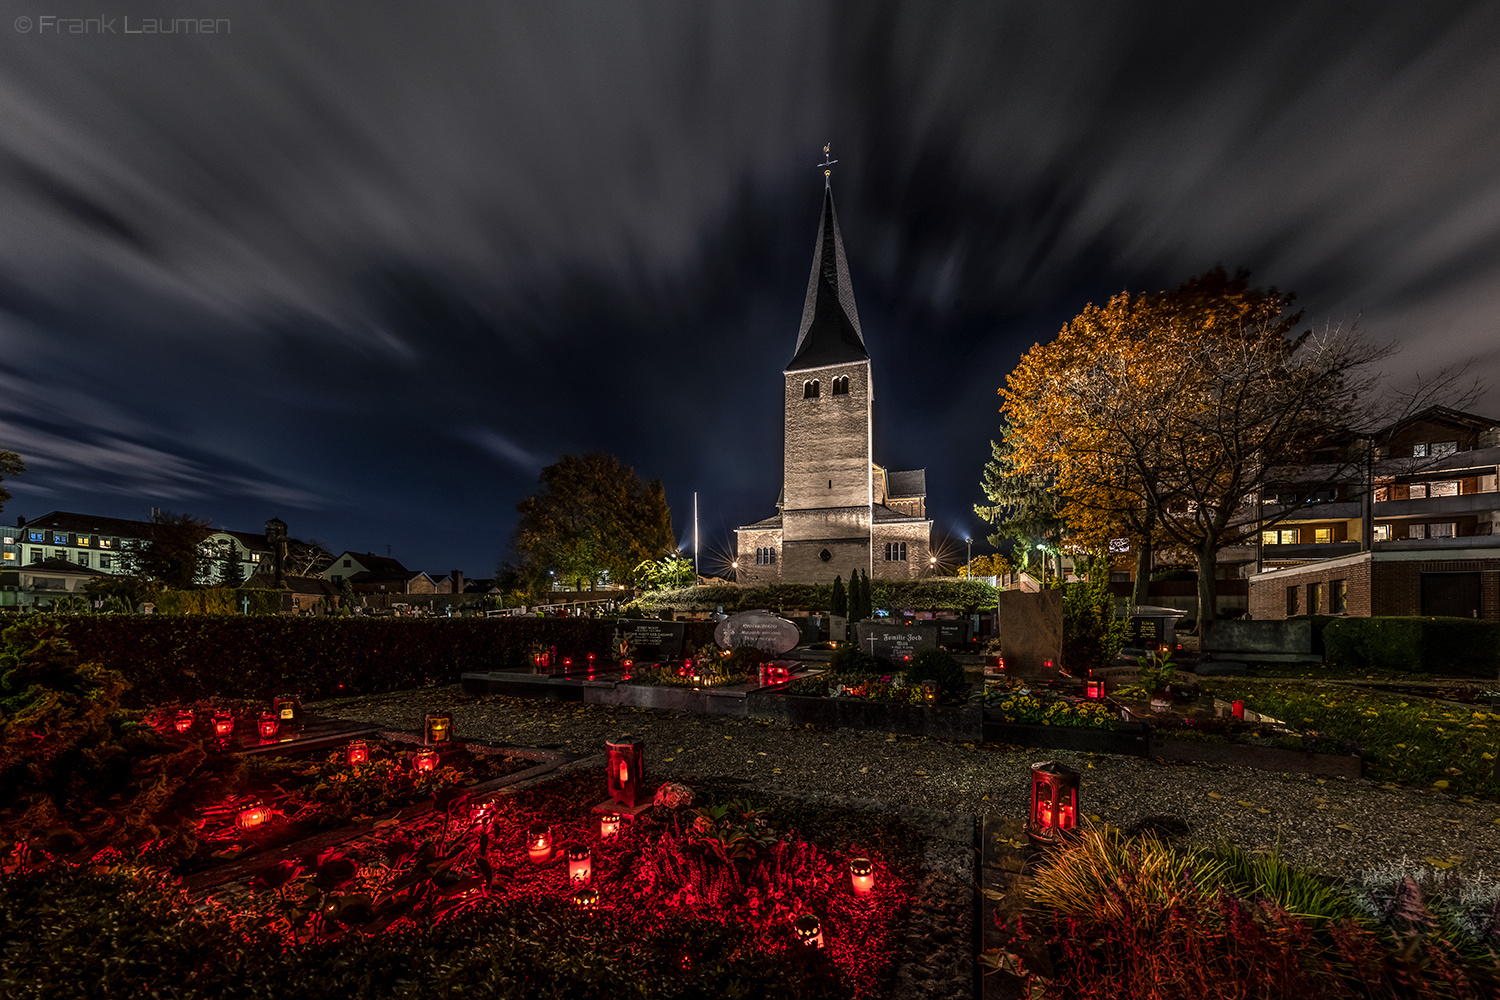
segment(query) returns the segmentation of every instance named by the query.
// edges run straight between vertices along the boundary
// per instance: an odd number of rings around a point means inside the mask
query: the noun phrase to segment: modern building
[[[930,571],[932,521],[926,517],[925,470],[890,471],[873,461],[872,412],[875,394],[871,360],[862,335],[832,193],[825,174],[825,192],[817,242],[795,351],[784,372],[784,477],[774,516],[737,528],[737,580],[747,585],[783,582],[825,583],[858,569],[877,579],[912,579]]]
[[[1249,577],[1251,617],[1270,620],[1304,614],[1394,615],[1447,615],[1500,621],[1500,421],[1445,407],[1432,407],[1375,435],[1367,483],[1347,481],[1286,490],[1269,507],[1286,516],[1260,533],[1260,570]]]

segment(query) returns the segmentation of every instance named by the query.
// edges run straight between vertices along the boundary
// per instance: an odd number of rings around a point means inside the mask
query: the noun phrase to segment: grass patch
[[[1500,716],[1482,708],[1458,708],[1413,695],[1376,692],[1340,685],[1283,685],[1225,680],[1204,680],[1203,690],[1225,700],[1243,699],[1249,709],[1334,741],[1354,743],[1367,763],[1369,777],[1394,783],[1435,787],[1455,793],[1491,799],[1500,798],[1500,783],[1494,779],[1495,758],[1500,746]]]

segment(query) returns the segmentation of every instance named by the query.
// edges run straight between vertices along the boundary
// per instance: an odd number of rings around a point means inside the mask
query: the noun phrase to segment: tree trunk
[[[1201,622],[1216,620],[1216,597],[1215,576],[1217,549],[1205,545],[1197,554],[1198,572],[1198,610],[1199,634],[1202,635]]]
[[[1137,541],[1136,548],[1136,567],[1132,598],[1132,604],[1136,606],[1143,606],[1148,604],[1149,596],[1149,587],[1153,558],[1153,548],[1149,538],[1144,541]]]

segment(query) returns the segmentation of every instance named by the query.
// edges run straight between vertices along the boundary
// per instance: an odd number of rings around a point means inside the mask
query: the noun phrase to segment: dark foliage
[[[962,668],[951,654],[941,649],[931,649],[918,654],[905,671],[905,678],[908,684],[917,684],[929,680],[937,681],[945,693],[954,693],[968,686]]]
[[[1330,621],[1322,630],[1325,657],[1330,664],[1346,669],[1370,669],[1495,678],[1500,671],[1500,624],[1464,618],[1418,617],[1371,617],[1367,618],[1341,618]]]

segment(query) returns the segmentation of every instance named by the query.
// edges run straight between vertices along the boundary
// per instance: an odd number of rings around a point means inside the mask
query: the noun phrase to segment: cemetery
[[[277,662],[260,665],[278,693],[262,696],[189,670],[175,682],[160,667],[140,700],[90,640],[89,630],[29,622],[6,632],[0,695],[6,704],[3,911],[7,916],[6,984],[62,975],[56,941],[71,941],[68,962],[113,992],[150,993],[191,967],[202,989],[226,996],[317,990],[376,997],[390,981],[546,996],[615,996],[625,980],[648,996],[732,995],[737,982],[768,996],[1129,996],[1140,982],[1174,981],[1173,997],[1283,995],[1237,991],[1246,978],[1324,996],[1482,997],[1497,989],[1500,887],[1480,874],[1500,864],[1493,707],[1476,689],[1400,687],[1384,692],[1241,675],[1198,675],[1173,661],[1176,636],[1156,622],[1132,626],[1158,648],[1078,677],[1046,643],[996,655],[950,654],[932,622],[860,623],[847,643],[808,643],[804,629],[767,612],[740,612],[714,624],[620,620],[494,643],[506,668],[379,684],[306,661],[300,690]]]

